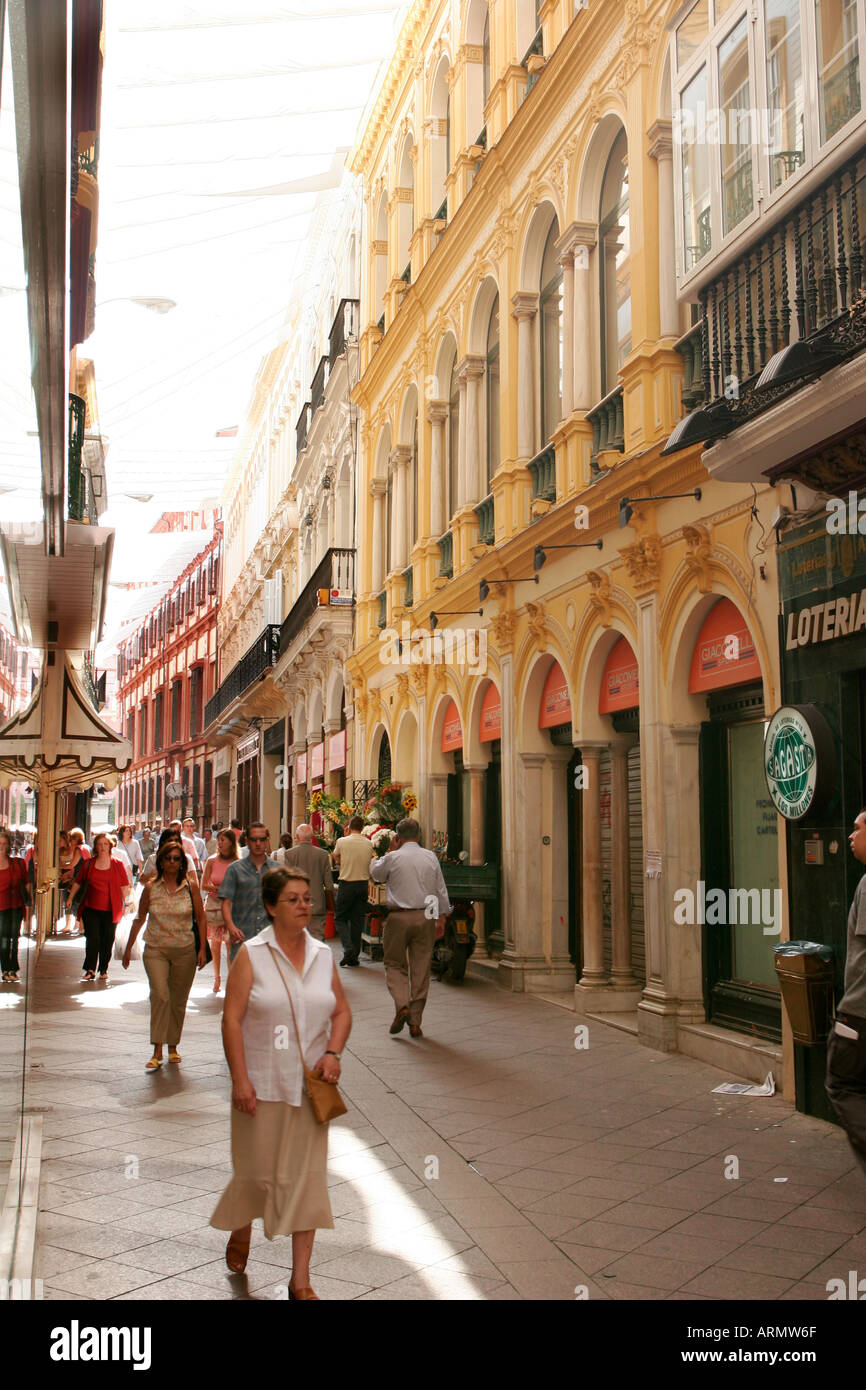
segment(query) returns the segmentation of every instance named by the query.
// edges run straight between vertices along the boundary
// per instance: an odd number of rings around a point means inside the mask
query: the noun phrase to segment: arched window
[[[559,228],[558,221],[554,217],[549,230],[543,254],[540,278],[542,447],[549,441],[562,416],[562,271],[556,250]]]
[[[385,574],[390,573],[393,561],[392,526],[393,476],[393,467],[388,467],[385,512]]]
[[[455,354],[450,377],[448,427],[448,460],[446,514],[449,523],[458,507],[459,427],[460,400],[459,381],[457,370],[457,359]]]
[[[384,330],[384,301],[388,271],[388,238],[387,193],[382,191],[376,215],[375,232],[373,247],[374,252],[373,307],[374,320],[380,324]]]
[[[599,266],[600,270],[602,395],[606,395],[616,386],[618,373],[631,349],[630,240],[629,233],[628,150],[625,132],[621,131],[614,144],[608,159],[602,186],[599,229]]]
[[[420,533],[420,522],[419,509],[420,491],[418,487],[418,416],[416,411],[413,428],[412,451],[409,480],[408,484],[410,493],[408,501],[408,513],[411,520],[411,525],[409,541],[409,554],[407,561],[411,560],[411,551]]]
[[[489,8],[485,6],[485,12],[482,39],[482,107],[486,106],[490,92],[491,63],[490,58],[490,27]]]
[[[447,216],[446,199],[446,180],[451,164],[450,127],[450,94],[448,85],[449,65],[447,58],[443,57],[437,70],[431,96],[431,129],[429,166],[430,170],[430,212],[434,218]]]
[[[491,479],[499,464],[500,441],[499,360],[499,297],[497,293],[492,306],[488,326],[486,349],[485,385],[486,391],[486,492],[489,492]]]
[[[380,784],[390,782],[391,776],[391,752],[389,739],[387,733],[383,732],[379,748],[378,758],[377,777]]]

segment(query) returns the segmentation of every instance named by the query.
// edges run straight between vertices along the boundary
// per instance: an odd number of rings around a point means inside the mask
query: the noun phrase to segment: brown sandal
[[[318,1295],[308,1286],[294,1291],[289,1284],[289,1297],[290,1301],[307,1301],[311,1300],[320,1301]]]
[[[237,1232],[232,1232],[227,1246],[225,1256],[227,1265],[234,1273],[242,1274],[245,1270],[249,1254],[251,1235],[251,1226],[250,1226]],[[243,1230],[247,1232],[244,1240],[243,1236]]]

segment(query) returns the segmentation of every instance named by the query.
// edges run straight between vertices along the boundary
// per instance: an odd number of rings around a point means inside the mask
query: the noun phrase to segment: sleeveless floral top
[[[145,944],[159,947],[188,945],[194,946],[192,923],[192,898],[189,886],[185,880],[175,892],[170,891],[162,879],[151,884],[147,925],[143,939]]]

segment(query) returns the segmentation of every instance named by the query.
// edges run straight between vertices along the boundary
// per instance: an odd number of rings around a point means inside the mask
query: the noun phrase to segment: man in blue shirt
[[[262,899],[261,883],[264,873],[277,867],[276,861],[268,856],[269,832],[262,822],[253,822],[247,828],[245,834],[249,852],[247,857],[232,862],[227,869],[219,889],[223,918],[232,944],[229,957],[231,962],[243,943],[260,932],[270,921]]]

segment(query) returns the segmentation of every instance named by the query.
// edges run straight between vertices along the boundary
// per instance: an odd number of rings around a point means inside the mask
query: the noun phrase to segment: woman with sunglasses
[[[181,1063],[177,1048],[183,1027],[187,1002],[197,966],[200,970],[206,963],[206,921],[199,888],[187,873],[187,858],[179,839],[170,838],[156,853],[156,879],[144,888],[122,960],[123,968],[128,969],[133,945],[142,924],[146,920],[144,963],[150,986],[152,1056],[146,1064],[145,1070],[155,1073],[162,1065],[163,1046],[167,1042],[169,1063]],[[193,927],[194,921],[198,932],[198,950]]]

